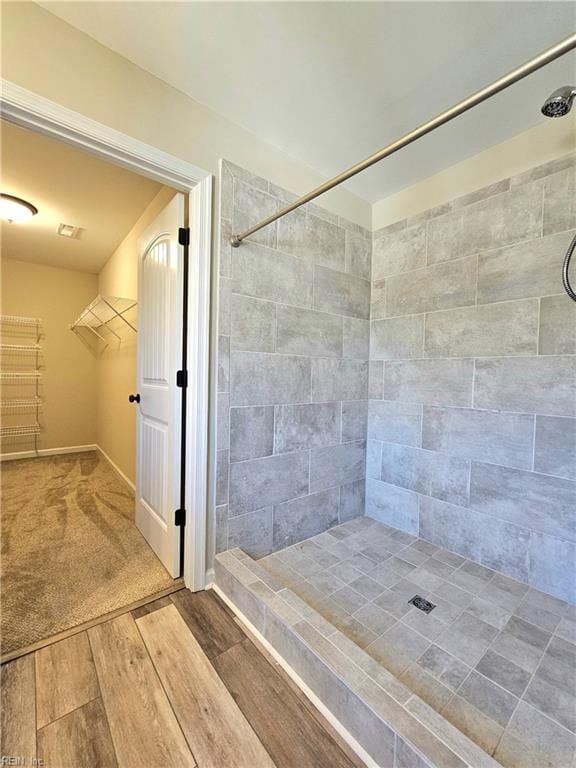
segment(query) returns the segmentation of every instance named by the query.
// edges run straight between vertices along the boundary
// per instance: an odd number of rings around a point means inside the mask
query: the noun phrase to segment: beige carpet
[[[2,464],[1,583],[1,624],[2,654],[6,654],[172,586],[173,581],[134,524],[134,498],[132,490],[121,480],[98,452],[9,461]]]

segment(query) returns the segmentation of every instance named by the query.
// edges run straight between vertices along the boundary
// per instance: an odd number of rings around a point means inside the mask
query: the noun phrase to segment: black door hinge
[[[185,246],[189,246],[190,242],[190,227],[181,227],[178,231],[178,241],[180,245]]]
[[[185,526],[186,522],[186,511],[184,508],[180,508],[175,511],[175,526]]]
[[[177,387],[182,388],[186,388],[188,383],[187,378],[187,370],[178,370],[176,376],[176,383]]]

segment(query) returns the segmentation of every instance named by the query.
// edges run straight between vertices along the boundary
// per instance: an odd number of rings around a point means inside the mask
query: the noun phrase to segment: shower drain
[[[418,595],[416,595],[407,602],[413,605],[420,610],[426,613],[430,613],[436,606],[436,605]]]

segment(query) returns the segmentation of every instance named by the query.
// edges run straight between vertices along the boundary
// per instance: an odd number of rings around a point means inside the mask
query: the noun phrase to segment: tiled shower
[[[576,490],[576,308],[561,290],[562,257],[576,229],[576,158],[572,154],[373,233],[312,205],[284,217],[235,250],[227,243],[230,235],[294,199],[290,193],[228,162],[222,165],[218,370],[217,490],[211,542],[216,553],[236,546],[259,558],[363,514],[427,540],[563,599],[576,600],[574,505]]]

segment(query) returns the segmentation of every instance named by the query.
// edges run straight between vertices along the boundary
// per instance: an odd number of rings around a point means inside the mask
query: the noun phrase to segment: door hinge
[[[190,242],[190,227],[182,227],[178,229],[178,241],[180,245],[185,246],[189,246]]]
[[[186,511],[184,508],[180,508],[175,511],[175,526],[185,526],[186,522]]]
[[[187,370],[178,370],[176,376],[176,383],[177,387],[182,388],[186,388],[188,383],[187,376]]]

